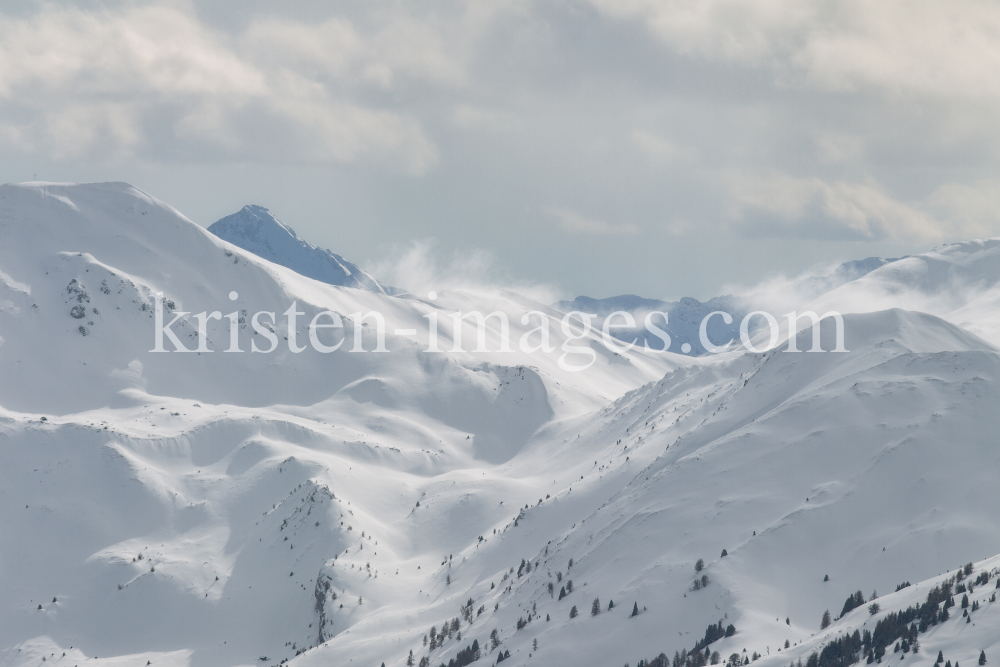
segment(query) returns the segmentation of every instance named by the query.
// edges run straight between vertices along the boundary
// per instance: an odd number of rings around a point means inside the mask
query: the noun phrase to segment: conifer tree
[[[578,614],[577,607],[573,606],[570,611],[570,615],[569,615],[571,619],[575,618]]]
[[[978,663],[980,666],[984,665],[988,662],[987,661],[984,650],[981,650],[980,657],[979,655]]]
[[[825,629],[829,626],[831,621],[830,614],[829,610],[825,610],[823,614],[821,621],[821,629]]]
[[[598,615],[601,611],[599,599],[595,598],[592,604],[591,614],[594,616]]]
[[[639,611],[638,612],[637,602],[634,602],[633,610],[632,611],[630,615],[630,618],[638,615]]]

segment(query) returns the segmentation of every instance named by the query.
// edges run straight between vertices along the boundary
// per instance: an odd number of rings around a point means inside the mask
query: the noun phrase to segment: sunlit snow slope
[[[486,352],[426,352],[428,314],[503,310],[515,343],[534,326],[521,315],[535,310],[559,314],[513,293],[445,292],[434,302],[327,285],[261,259],[211,235],[169,207],[125,184],[59,185],[41,183],[0,187],[0,665],[405,665],[409,652],[436,667],[477,640],[484,665],[630,665],[693,646],[719,620],[736,629],[709,647],[726,657],[745,648],[770,660],[787,638],[796,650],[775,665],[806,658],[824,639],[818,633],[823,610],[837,612],[851,592],[888,591],[1000,553],[1000,357],[994,346],[971,331],[929,313],[886,308],[845,316],[845,344],[850,353],[785,353],[786,342],[763,354],[740,352],[695,359],[633,350],[608,353],[596,335],[586,342],[597,362],[584,373],[559,366],[564,333],[552,329],[553,353],[498,352],[492,323]],[[210,321],[205,343],[214,352],[152,354],[154,295],[161,292],[177,313],[275,311],[279,349],[270,354],[229,353],[228,320]],[[339,351],[290,353],[287,339],[308,340],[307,324],[327,308],[344,316]],[[384,313],[387,352],[351,352],[356,327],[367,351],[376,346],[370,311]],[[978,631],[960,650],[999,654],[1000,627]],[[958,626],[936,626],[940,644],[960,656]],[[197,323],[190,316],[174,327],[184,345],[195,350]],[[423,642],[431,627],[459,619],[440,646]],[[267,345],[243,321],[238,346]],[[294,301],[304,314],[290,332],[281,313]],[[823,321],[823,349],[834,348],[833,319]],[[440,349],[451,350],[451,324],[440,328]],[[475,328],[463,329],[464,350],[475,348]],[[905,658],[931,664],[935,656],[926,651]],[[810,331],[799,333],[797,349],[809,349]],[[995,617],[995,602],[973,619]]]

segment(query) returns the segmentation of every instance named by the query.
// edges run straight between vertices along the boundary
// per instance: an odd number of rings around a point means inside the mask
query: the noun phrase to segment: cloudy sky
[[[128,180],[205,226],[251,202],[268,207],[304,237],[405,284],[402,267],[444,277],[457,271],[487,281],[550,286],[559,296],[637,294],[650,297],[711,296],[723,289],[873,255],[892,256],[924,251],[942,242],[1000,234],[1000,5],[990,2],[736,0],[492,0],[405,2],[80,2],[9,4],[0,13],[0,182]]]

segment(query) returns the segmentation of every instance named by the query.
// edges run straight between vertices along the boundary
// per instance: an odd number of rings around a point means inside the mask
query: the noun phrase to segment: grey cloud
[[[556,221],[559,227],[564,231],[571,234],[608,235],[634,234],[639,230],[634,224],[613,224],[597,218],[587,217],[568,209],[556,207],[549,207],[548,212]]]

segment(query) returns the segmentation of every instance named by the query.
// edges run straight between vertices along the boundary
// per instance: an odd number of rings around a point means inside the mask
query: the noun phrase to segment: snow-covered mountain
[[[497,319],[490,320],[483,352],[453,351],[455,311],[505,312],[512,342],[534,335],[530,312],[561,313],[510,292],[447,291],[434,301],[333,286],[306,277],[210,235],[170,207],[125,184],[32,184],[0,186],[0,571],[0,665],[212,665],[354,665],[459,664],[478,646],[481,664],[526,665],[623,665],[682,650],[744,656],[786,666],[920,602],[960,565],[974,562],[971,622],[953,607],[950,619],[919,631],[920,652],[885,653],[931,666],[939,648],[952,663],[1000,657],[1000,625],[987,588],[997,579],[1000,431],[1000,354],[990,333],[988,298],[1000,275],[999,241],[973,243],[895,262],[824,295],[810,307],[859,299],[843,318],[846,353],[789,353],[787,340],[763,354],[734,349],[704,358],[647,351],[609,352],[596,332],[575,342],[558,326],[551,329],[552,352],[499,351]],[[180,341],[191,353],[154,353],[156,295],[161,293]],[[344,328],[322,342],[342,348],[324,355],[308,344],[311,320],[326,309],[341,314]],[[594,351],[594,365],[577,373],[558,363],[568,342]],[[822,612],[836,614],[858,589],[866,603],[820,631]],[[831,317],[821,325],[821,347],[833,350],[837,331]],[[889,293],[922,274],[906,300],[894,306]],[[385,317],[385,352],[371,352],[377,345],[375,310]],[[261,334],[248,319],[262,310],[276,313]],[[476,348],[476,328],[463,320],[464,350]],[[439,352],[430,352],[429,321],[437,317]],[[876,616],[866,611],[872,589],[882,591]],[[267,332],[279,343],[271,354],[248,350],[267,346]],[[796,348],[810,349],[811,331],[801,331]],[[293,302],[303,314],[291,323],[283,314]],[[959,277],[978,291],[959,299]],[[230,313],[241,353],[231,353]],[[366,352],[350,352],[356,335]]]
[[[905,258],[892,258],[870,257],[865,259],[846,262],[840,265],[828,275],[803,278],[792,282],[791,289],[800,294],[807,300],[812,300],[845,284],[857,280],[882,267]]]
[[[1000,239],[985,239],[944,245],[926,254],[907,258],[880,268],[855,281],[846,283],[816,299],[816,308],[838,308],[845,312],[871,312],[894,306],[932,313],[973,332],[996,344],[1000,344]]]
[[[565,312],[579,311],[596,314],[595,326],[600,328],[613,312],[628,312],[636,323],[635,327],[621,326],[623,322],[620,315],[612,321],[616,328],[609,329],[612,336],[618,339],[659,350],[664,348],[664,342],[644,325],[647,315],[657,312],[666,314],[666,324],[661,315],[654,315],[652,321],[670,335],[669,351],[698,357],[707,351],[700,338],[700,327],[703,320],[711,313],[719,311],[729,314],[733,321],[728,323],[718,316],[708,319],[706,333],[709,340],[718,343],[739,337],[740,322],[746,314],[758,309],[768,310],[776,302],[807,303],[847,283],[858,279],[887,264],[898,261],[898,258],[870,258],[842,263],[829,275],[808,277],[793,281],[779,289],[777,294],[726,295],[712,298],[704,302],[688,297],[672,302],[626,295],[597,299],[585,296],[555,303],[553,307]],[[756,321],[752,325],[759,326],[762,322]]]
[[[384,294],[394,292],[393,288],[384,286],[358,266],[327,249],[319,248],[300,238],[291,227],[274,217],[267,208],[255,205],[247,205],[237,212],[213,223],[208,230],[220,238],[271,262],[291,269],[307,277],[333,285],[356,288]]]

